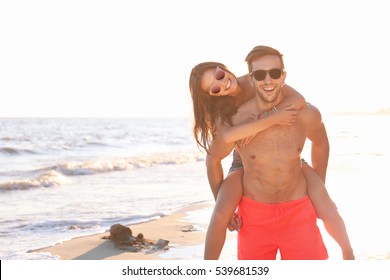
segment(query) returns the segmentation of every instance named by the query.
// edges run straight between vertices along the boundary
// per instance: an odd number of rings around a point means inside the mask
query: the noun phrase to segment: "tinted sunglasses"
[[[263,81],[266,77],[267,73],[269,74],[272,79],[278,79],[281,77],[283,70],[278,68],[272,68],[274,69],[266,70],[260,70],[252,71],[251,74],[257,81]]]
[[[224,79],[225,77],[225,72],[217,67],[214,76],[215,80],[219,81]],[[221,89],[222,88],[218,85],[213,84],[210,89],[210,91],[212,94],[216,94],[220,93]]]

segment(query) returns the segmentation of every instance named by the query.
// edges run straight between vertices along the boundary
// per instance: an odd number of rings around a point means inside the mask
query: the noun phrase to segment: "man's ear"
[[[285,83],[285,81],[287,74],[287,72],[285,71],[283,71],[282,76],[283,76],[282,85],[286,84]]]
[[[255,83],[253,77],[250,73],[248,73],[249,81],[250,79],[250,84],[251,84],[254,89],[255,87]]]

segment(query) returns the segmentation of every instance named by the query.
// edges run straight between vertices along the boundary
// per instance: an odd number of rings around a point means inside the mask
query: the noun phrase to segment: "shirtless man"
[[[243,222],[242,226],[238,234],[238,259],[275,259],[278,249],[282,259],[327,259],[328,255],[319,230],[316,223],[316,213],[308,197],[306,180],[302,172],[300,155],[304,146],[306,138],[312,141],[312,164],[321,177],[325,178],[328,156],[328,142],[325,128],[322,122],[320,113],[315,107],[308,105],[299,111],[296,122],[290,126],[275,125],[257,134],[248,145],[236,147],[241,155],[244,167],[243,188],[243,196],[238,208]],[[251,79],[257,93],[256,97],[241,105],[236,114],[232,117],[233,125],[245,123],[266,114],[279,104],[283,98],[281,91],[286,76],[282,56],[277,50],[264,46],[257,46],[248,54],[246,59]]]

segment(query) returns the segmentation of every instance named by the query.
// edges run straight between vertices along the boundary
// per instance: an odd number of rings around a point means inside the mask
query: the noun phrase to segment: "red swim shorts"
[[[277,251],[280,251],[281,260],[323,260],[329,258],[318,227],[316,223],[316,214],[313,206],[308,196],[289,202],[277,204],[268,204],[256,201],[243,196],[239,206],[239,212],[242,218],[243,224],[238,234],[238,259],[249,260],[269,260],[276,259]]]

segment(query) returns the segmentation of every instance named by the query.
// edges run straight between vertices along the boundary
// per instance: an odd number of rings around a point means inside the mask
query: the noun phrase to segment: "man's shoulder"
[[[312,104],[310,103],[306,103],[306,107],[305,105],[300,111],[300,113],[304,114],[315,115],[321,115],[321,114],[318,108]]]
[[[308,103],[306,104],[308,105],[304,106],[299,112],[299,115],[302,121],[307,124],[310,125],[315,125],[322,122],[322,117],[320,112],[318,108],[312,104]]]
[[[237,112],[233,117],[232,119],[234,124],[242,123],[244,121],[248,120],[248,118],[252,118],[253,116],[256,112],[256,98],[251,98],[251,99],[247,101],[238,107]]]
[[[249,110],[251,111],[256,110],[256,97],[252,97],[252,98],[242,104],[238,107],[238,112],[236,113],[241,113]]]

